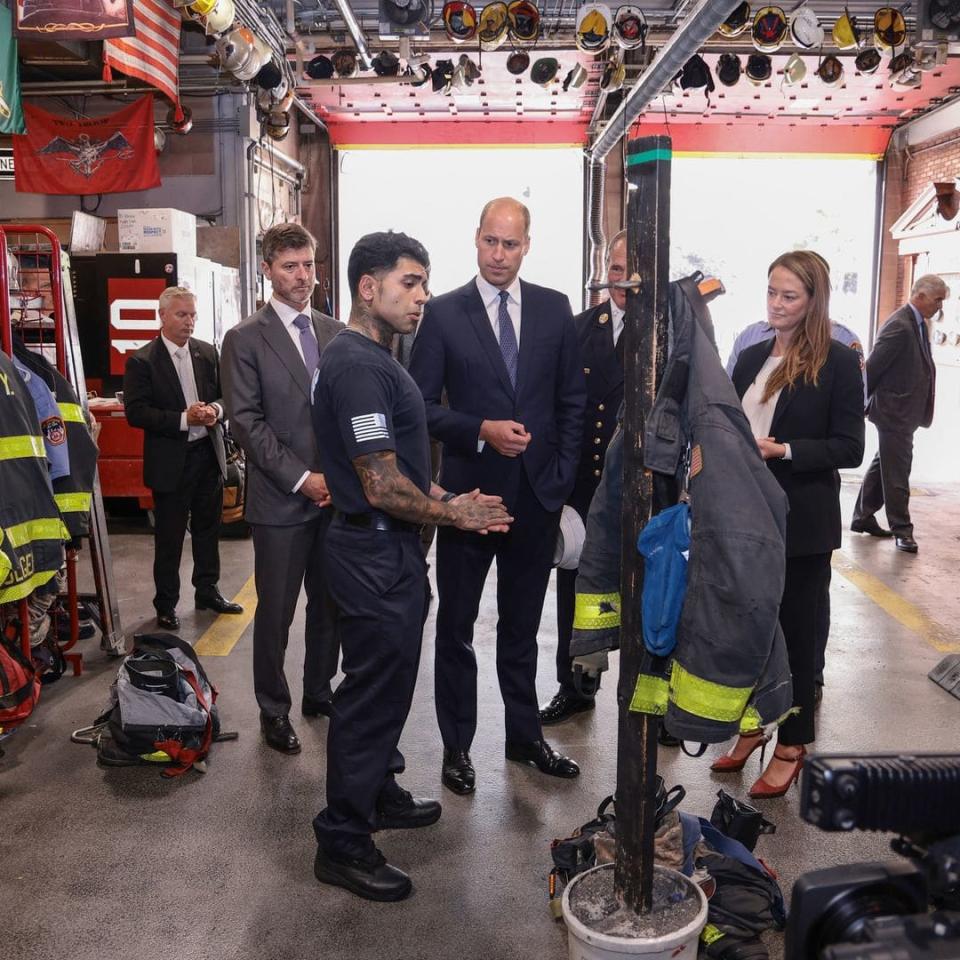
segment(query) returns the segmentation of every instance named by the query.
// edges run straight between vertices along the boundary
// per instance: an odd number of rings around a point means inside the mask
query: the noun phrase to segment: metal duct
[[[602,160],[622,138],[625,132],[652,100],[659,95],[688,60],[728,17],[736,4],[735,0],[699,0],[696,6],[659,50],[657,55],[610,119],[601,135],[587,152],[587,156],[594,162]]]
[[[372,60],[365,36],[348,0],[333,0],[341,15],[345,25],[355,44],[364,68],[368,70],[372,68]]]
[[[587,180],[587,201],[586,208],[588,228],[589,256],[589,266],[590,274],[587,280],[587,306],[593,306],[600,302],[602,294],[598,291],[589,291],[589,284],[603,281],[604,277],[603,269],[606,252],[606,239],[604,230],[605,212],[605,187],[606,161],[602,159],[588,161]]]

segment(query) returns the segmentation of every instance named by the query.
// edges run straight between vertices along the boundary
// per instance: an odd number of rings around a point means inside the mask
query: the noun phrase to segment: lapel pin
[[[609,319],[609,314],[603,312],[598,319],[599,324],[606,324]]]

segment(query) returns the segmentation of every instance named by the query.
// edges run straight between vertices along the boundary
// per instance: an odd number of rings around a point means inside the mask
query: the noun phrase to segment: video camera
[[[821,755],[806,758],[801,793],[801,816],[824,831],[872,830],[898,833],[891,847],[911,862],[850,864],[806,873],[795,883],[785,941],[785,960],[960,960],[960,754],[870,755]]]

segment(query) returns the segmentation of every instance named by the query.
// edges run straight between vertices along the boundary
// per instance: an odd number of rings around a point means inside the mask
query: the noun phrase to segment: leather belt
[[[376,512],[350,514],[337,511],[335,517],[348,525],[387,532],[407,532],[420,533],[420,525],[396,519],[385,514]]]

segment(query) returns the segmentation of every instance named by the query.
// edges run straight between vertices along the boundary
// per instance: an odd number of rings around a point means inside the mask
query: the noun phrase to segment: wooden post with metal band
[[[627,275],[641,279],[637,289],[628,293],[623,334],[625,368],[621,569],[621,605],[617,795],[617,840],[614,890],[623,905],[637,913],[651,910],[653,889],[658,717],[629,710],[644,654],[641,615],[643,561],[637,549],[637,537],[650,518],[662,504],[656,503],[653,476],[643,463],[642,438],[666,361],[668,310],[669,205],[671,140],[666,136],[636,138],[628,143],[626,164],[629,196],[627,218]]]

